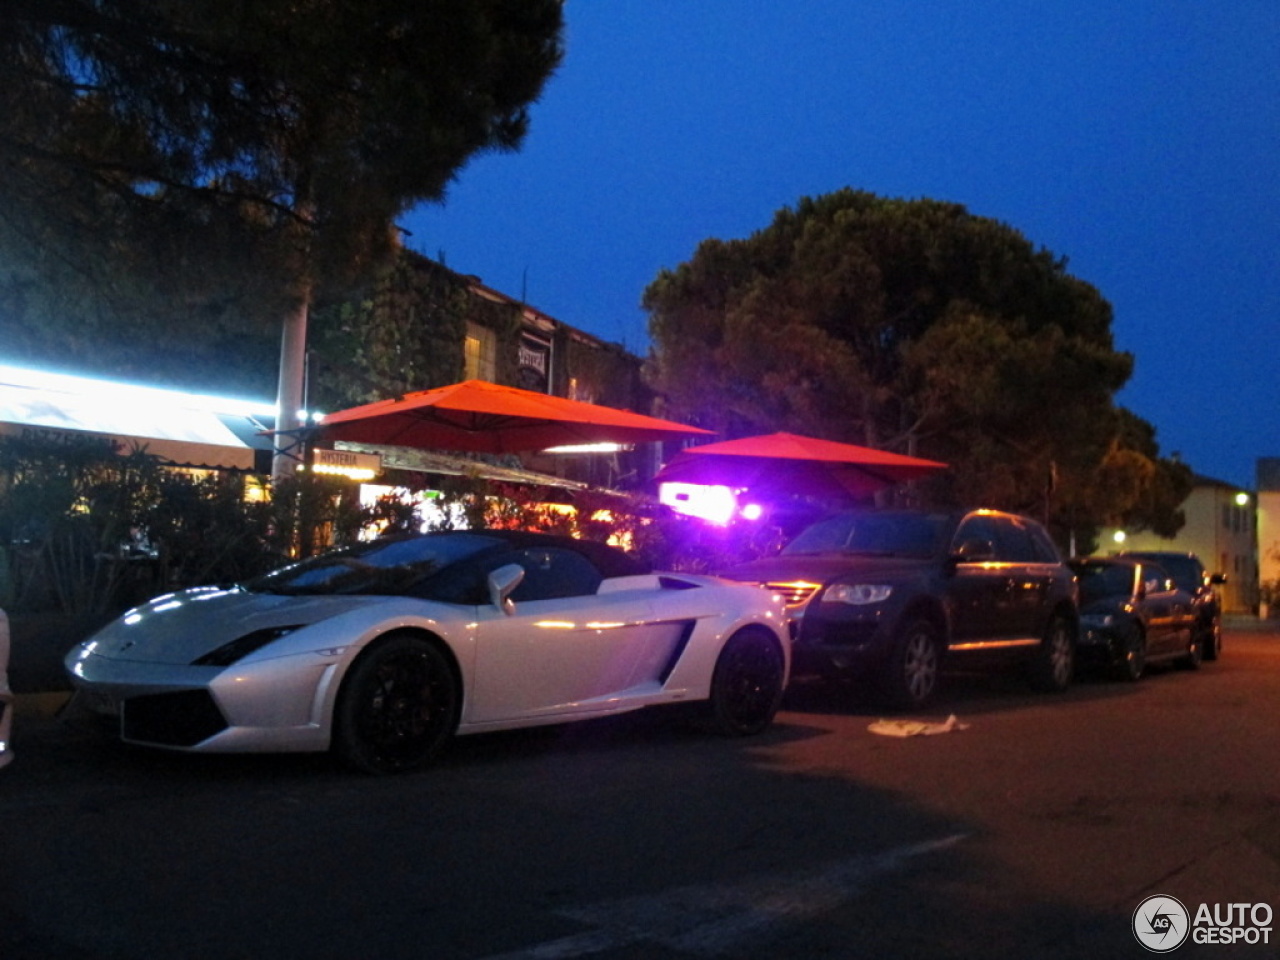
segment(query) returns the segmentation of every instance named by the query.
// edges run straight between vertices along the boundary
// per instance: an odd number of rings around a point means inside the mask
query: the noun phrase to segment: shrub
[[[337,543],[351,542],[374,521],[400,530],[414,524],[412,507],[382,503],[362,509],[349,482],[305,473],[258,498],[247,497],[248,476],[236,472],[191,474],[167,467],[140,446],[121,454],[102,444],[55,444],[22,438],[0,438],[0,605],[23,612],[53,610],[75,615],[113,613],[165,591],[201,584],[236,582]]]

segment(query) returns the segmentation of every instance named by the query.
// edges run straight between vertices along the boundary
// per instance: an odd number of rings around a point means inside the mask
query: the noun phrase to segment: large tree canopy
[[[318,285],[348,277],[391,249],[393,219],[416,202],[439,199],[456,171],[476,152],[516,149],[528,128],[528,109],[561,58],[561,0],[8,0],[0,6],[0,277],[10,306],[33,310],[35,316],[109,325],[150,318],[157,328],[197,335],[206,326],[301,315]]]
[[[1015,229],[947,202],[885,198],[845,189],[777,212],[772,224],[743,241],[704,240],[688,263],[660,273],[643,295],[653,341],[651,377],[678,415],[730,437],[782,429],[940,459],[953,467],[928,490],[932,498],[1052,514],[1075,529],[1122,517],[1168,530],[1187,478],[1173,464],[1159,460],[1153,432],[1112,400],[1131,374],[1132,358],[1112,345],[1110,306],[1094,287],[1067,273],[1065,260],[1035,247]]]
[[[85,0],[10,0],[0,9],[0,205],[8,239],[51,248],[89,267],[85,247],[104,254],[123,242],[155,248],[156,278],[188,264],[178,258],[190,252],[202,258],[226,228],[242,244],[246,225],[268,238],[306,227],[304,239],[321,268],[348,267],[373,248],[385,247],[390,223],[408,204],[439,198],[456,171],[477,151],[517,148],[528,126],[527,109],[560,59],[560,0]],[[173,248],[182,228],[206,232],[199,241]],[[107,227],[130,232],[122,238],[103,235]]]

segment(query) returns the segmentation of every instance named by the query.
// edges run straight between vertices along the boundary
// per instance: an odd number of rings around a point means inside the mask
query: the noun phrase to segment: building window
[[[464,379],[475,379],[496,382],[496,353],[497,339],[494,331],[479,325],[468,323],[464,343]]]

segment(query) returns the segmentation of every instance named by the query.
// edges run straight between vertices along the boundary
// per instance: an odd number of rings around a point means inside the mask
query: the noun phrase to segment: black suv
[[[861,510],[836,514],[807,528],[777,556],[726,570],[726,577],[760,584],[785,595],[792,620],[795,669],[870,678],[892,706],[920,707],[934,695],[945,659],[953,664],[1022,659],[1037,690],[1060,690],[1068,687],[1073,674],[1078,625],[1076,580],[1044,529],[1033,520],[997,511],[938,512]]]
[[[1203,659],[1212,661],[1218,659],[1222,647],[1221,608],[1218,596],[1213,587],[1228,582],[1224,573],[1208,573],[1196,554],[1171,551],[1125,551],[1121,555],[1159,564],[1174,580],[1179,588],[1191,594],[1193,598],[1192,606],[1195,616],[1194,635]]]

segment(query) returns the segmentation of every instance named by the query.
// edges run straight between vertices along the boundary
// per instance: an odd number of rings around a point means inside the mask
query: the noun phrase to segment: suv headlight
[[[823,602],[842,603],[857,606],[874,604],[882,602],[888,598],[892,591],[892,586],[880,584],[844,584],[838,583],[830,586],[825,590],[821,598]]]

